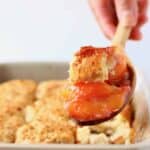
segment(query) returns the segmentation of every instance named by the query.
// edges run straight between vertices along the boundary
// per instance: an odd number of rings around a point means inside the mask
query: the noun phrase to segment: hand
[[[148,0],[89,0],[89,3],[95,16],[97,21],[106,37],[107,37],[110,39],[112,39],[114,35],[118,22],[121,21],[123,22],[125,26],[129,26],[133,28],[132,33],[131,31],[130,39],[136,40],[140,40],[142,38],[141,27],[142,25],[146,23],[148,19],[147,18],[146,13],[148,4]]]

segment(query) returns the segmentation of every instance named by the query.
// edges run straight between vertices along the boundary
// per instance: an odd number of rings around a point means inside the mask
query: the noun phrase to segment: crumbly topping
[[[10,143],[27,143],[25,144],[34,143],[71,143],[94,144],[113,144],[120,143],[127,144],[132,142],[134,133],[130,126],[130,121],[124,116],[126,113],[129,119],[131,114],[127,111],[118,115],[113,119],[97,125],[80,127],[72,120],[68,116],[66,112],[64,107],[65,101],[61,93],[64,88],[66,81],[50,81],[42,82],[37,85],[34,81],[28,80],[13,80],[0,84],[0,141]]]
[[[28,141],[28,143],[74,143],[75,141],[75,128],[64,122],[58,122],[50,121],[44,122],[35,120],[35,121],[32,122],[26,125],[24,125],[17,130],[17,136],[16,143],[24,143],[24,141]]]
[[[103,123],[101,123],[97,125],[81,127],[78,127],[77,132],[77,140],[79,143],[90,144],[126,144],[130,144],[131,142],[131,134],[132,130],[131,130],[129,121],[124,118],[121,114],[119,114],[111,120],[107,121]],[[82,138],[85,137],[87,138]]]
[[[18,128],[19,127],[25,123],[23,111],[26,106],[33,103],[33,102],[35,98],[36,83],[34,81],[30,80],[13,80],[11,81],[10,81],[0,84],[0,141],[3,142],[15,142],[15,137],[16,131]]]

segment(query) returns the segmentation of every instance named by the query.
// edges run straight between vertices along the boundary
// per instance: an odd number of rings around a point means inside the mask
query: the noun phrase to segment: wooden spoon
[[[122,111],[122,110],[132,99],[133,94],[135,89],[136,81],[136,73],[135,69],[132,64],[128,57],[127,58],[127,64],[130,74],[131,78],[130,76],[131,82],[131,90],[130,94],[127,99],[126,99],[124,103],[120,108],[121,109],[119,109],[110,115],[110,116],[103,119],[88,121],[79,122],[81,121],[77,122],[81,125],[91,125],[95,124],[100,123],[102,122],[110,119]],[[119,23],[118,27],[117,28],[116,32],[112,41],[112,46],[115,46],[116,53],[124,53],[124,55],[126,55],[124,50],[126,42],[127,41],[129,37],[131,32],[131,28],[129,27],[124,26],[123,23]]]
[[[112,46],[114,46],[117,48],[115,49],[116,51],[117,52],[125,53],[125,51],[124,52],[126,42],[128,39],[130,35],[132,28],[127,26],[124,26],[122,22],[120,22],[117,28],[116,32],[112,41]],[[127,58],[127,64],[131,72],[131,95],[129,99],[129,100],[132,99],[133,94],[135,89],[136,83],[136,71],[134,67],[133,66],[133,65],[128,57],[126,56]],[[123,54],[125,55],[127,54]]]

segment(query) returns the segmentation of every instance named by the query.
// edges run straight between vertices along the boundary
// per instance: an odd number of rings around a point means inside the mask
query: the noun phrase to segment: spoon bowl
[[[131,90],[129,94],[124,101],[123,105],[117,110],[113,112],[108,116],[103,117],[105,118],[95,120],[83,121],[74,120],[78,123],[78,124],[82,126],[87,125],[93,125],[98,124],[111,119],[121,112],[125,107],[125,106],[131,102],[133,98],[134,93],[136,85],[136,73],[135,69],[131,63],[132,62],[128,61],[128,69],[130,73],[131,86]]]

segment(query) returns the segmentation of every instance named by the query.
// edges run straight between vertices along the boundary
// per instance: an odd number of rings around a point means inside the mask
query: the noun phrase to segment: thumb
[[[137,23],[138,17],[138,5],[137,0],[115,0],[116,14],[120,23],[120,21],[126,26],[134,27]]]

